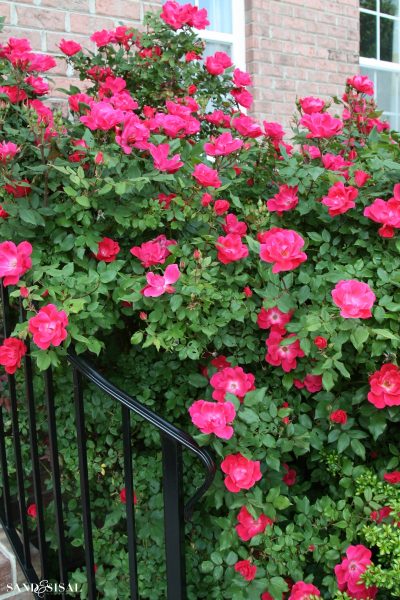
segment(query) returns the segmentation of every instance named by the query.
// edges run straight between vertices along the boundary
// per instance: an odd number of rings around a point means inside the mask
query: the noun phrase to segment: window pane
[[[360,70],[363,75],[367,75],[374,83],[375,93],[378,109],[383,111],[382,119],[389,121],[392,128],[398,130],[399,126],[400,110],[399,98],[400,86],[400,73],[369,68],[361,67]]]
[[[397,48],[394,50],[394,37],[395,23],[393,20],[381,17],[380,22],[380,60],[392,62],[396,60],[396,56],[398,56]],[[398,47],[398,41],[396,45]]]
[[[361,0],[360,3],[360,7],[363,8],[372,10],[376,10],[376,0]]]
[[[400,2],[399,0],[381,0],[380,5],[380,12],[383,13],[395,16],[399,16]]]
[[[207,29],[224,33],[232,33],[232,0],[199,0],[199,8],[206,8],[208,13],[208,18],[210,22],[210,26]]]
[[[360,54],[362,57],[373,58],[377,58],[376,37],[376,24],[377,20],[375,15],[371,15],[362,13],[360,15]]]
[[[215,41],[206,41],[206,47],[204,53],[203,51],[203,56],[204,58],[213,54],[218,51],[222,51],[229,55],[231,58],[232,56],[232,45],[230,44],[217,42]]]

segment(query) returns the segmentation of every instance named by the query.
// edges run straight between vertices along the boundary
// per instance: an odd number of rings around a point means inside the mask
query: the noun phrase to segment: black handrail
[[[216,467],[213,459],[209,451],[205,448],[200,448],[190,435],[170,423],[130,396],[105,379],[100,373],[83,358],[82,358],[71,352],[67,354],[68,359],[84,376],[109,395],[156,427],[160,432],[186,448],[198,457],[204,465],[207,473],[204,481],[185,505],[185,519],[189,520],[192,514],[195,504],[204,494],[212,483],[216,472]]]

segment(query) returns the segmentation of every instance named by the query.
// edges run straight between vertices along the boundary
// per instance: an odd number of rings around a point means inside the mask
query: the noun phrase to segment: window
[[[384,115],[390,122],[394,129],[400,130],[400,0],[360,0],[360,69],[362,74],[366,75],[374,82],[375,90],[375,95],[379,108],[384,111]]]
[[[234,64],[245,71],[245,27],[244,0],[177,0],[181,4],[185,4],[189,2],[207,10],[210,23],[206,30],[199,31],[197,35],[206,41],[206,49],[203,56],[213,55],[216,51],[224,51],[231,57]]]

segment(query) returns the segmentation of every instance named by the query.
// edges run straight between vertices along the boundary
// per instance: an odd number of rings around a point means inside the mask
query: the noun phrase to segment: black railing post
[[[25,494],[24,475],[24,470],[22,458],[18,411],[16,387],[14,375],[8,375],[8,385],[10,394],[11,416],[13,440],[16,474],[20,520],[22,534],[23,556],[24,565],[27,569],[31,567],[31,562],[29,536],[29,532],[27,520],[27,511]],[[4,315],[4,327],[5,337],[9,337],[11,333],[11,324],[8,291],[4,285],[1,286],[2,294],[2,300]]]
[[[33,376],[31,360],[29,353],[29,342],[26,342],[28,350],[24,358],[25,382],[26,397],[28,413],[28,417],[31,458],[32,464],[32,474],[34,495],[37,511],[38,546],[41,563],[41,572],[42,578],[47,578],[47,556],[45,540],[45,529],[43,503],[39,457],[38,453],[37,426],[33,384]],[[21,318],[25,317],[21,307]]]
[[[48,419],[49,444],[50,456],[50,463],[52,475],[53,494],[56,532],[58,545],[58,558],[60,582],[67,586],[68,580],[63,513],[61,482],[59,460],[57,429],[55,409],[53,379],[51,367],[45,371],[44,376],[45,394]],[[61,597],[66,597],[64,592]]]
[[[83,396],[82,377],[80,372],[75,368],[73,369],[74,394],[77,437],[80,478],[80,486],[82,513],[83,522],[85,559],[87,572],[88,596],[89,600],[95,600],[96,596],[96,587],[94,567],[94,558],[92,529],[88,469],[87,460],[86,437]]]
[[[184,515],[182,469],[182,446],[166,435],[161,435],[163,466],[164,521],[167,579],[167,600],[186,600],[186,583],[184,537]]]
[[[122,426],[124,459],[124,466],[126,501],[127,527],[130,586],[131,600],[138,600],[137,565],[136,530],[135,529],[134,496],[132,460],[131,431],[130,417],[131,418],[129,409],[125,406],[121,405]]]

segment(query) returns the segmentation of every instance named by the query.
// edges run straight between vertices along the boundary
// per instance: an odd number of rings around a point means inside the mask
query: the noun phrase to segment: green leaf
[[[43,351],[44,352],[39,352],[36,357],[37,364],[39,371],[43,371],[47,370],[50,366],[52,361],[51,360],[51,356],[50,354]]]
[[[329,391],[334,387],[334,383],[332,373],[331,371],[324,371],[323,375],[322,376],[322,380],[323,386],[325,390]]]
[[[371,331],[377,335],[378,335],[386,339],[392,339],[390,340],[400,341],[400,337],[395,334],[389,330],[387,329],[372,329]]]
[[[206,377],[205,377],[199,373],[191,373],[188,377],[188,381],[191,386],[198,388],[202,388],[207,386],[208,385],[208,381]]]
[[[362,326],[358,326],[350,335],[350,339],[352,343],[357,350],[360,349],[367,340],[369,336],[369,329],[366,327]]]
[[[134,345],[140,344],[143,339],[144,334],[143,331],[139,331],[136,331],[131,338],[131,343]]]

